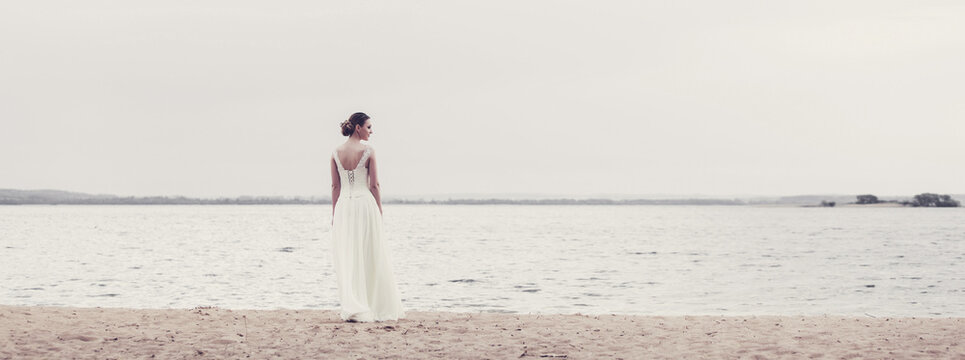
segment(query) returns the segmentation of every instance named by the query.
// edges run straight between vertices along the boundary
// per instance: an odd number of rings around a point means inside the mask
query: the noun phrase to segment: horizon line
[[[584,199],[588,200],[601,199],[651,199],[655,200],[682,199],[724,199],[729,200],[742,199],[813,197],[854,197],[860,195],[874,195],[881,198],[889,198],[912,197],[918,194],[928,193],[943,194],[954,196],[965,196],[965,193],[945,192],[921,192],[916,194],[894,195],[876,195],[872,192],[854,193],[803,193],[776,195],[760,194],[743,194],[715,195],[700,193],[681,194],[665,193],[654,193],[644,194],[622,193],[573,194],[551,193],[513,192],[493,193],[471,192],[459,193],[409,194],[383,196],[387,199],[405,199],[409,200],[422,199],[429,201],[447,198],[451,200],[482,199],[507,200],[562,199]],[[205,196],[176,194],[160,195],[121,195],[109,193],[97,193],[69,190],[45,188],[36,189],[0,188],[0,191],[33,192],[58,192],[76,195],[83,195],[99,197],[134,198],[181,198],[198,199],[265,198],[316,199],[330,199],[331,195],[254,195],[250,194],[234,195],[203,195]]]

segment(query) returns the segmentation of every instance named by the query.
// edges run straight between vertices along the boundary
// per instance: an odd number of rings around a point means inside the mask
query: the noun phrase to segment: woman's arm
[[[370,155],[368,161],[369,188],[375,199],[379,209],[381,215],[382,211],[382,207],[380,193],[380,186],[378,180],[377,167],[376,162],[376,158],[374,149],[370,149]]]
[[[330,161],[331,165],[332,187],[332,192],[331,199],[332,197],[333,219],[334,223],[334,216],[335,206],[337,202],[338,198],[340,194],[340,176],[337,164],[334,156],[338,156],[333,154],[333,156]]]

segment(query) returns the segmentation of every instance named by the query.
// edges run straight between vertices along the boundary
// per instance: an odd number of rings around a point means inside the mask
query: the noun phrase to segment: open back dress
[[[351,320],[363,322],[393,320],[405,317],[394,275],[391,261],[383,232],[382,216],[377,203],[369,188],[369,183],[367,162],[372,149],[366,145],[358,165],[353,169],[344,169],[337,150],[332,153],[338,169],[341,189],[334,209],[331,237],[334,270],[338,285],[338,293],[341,307],[340,315],[343,320]]]

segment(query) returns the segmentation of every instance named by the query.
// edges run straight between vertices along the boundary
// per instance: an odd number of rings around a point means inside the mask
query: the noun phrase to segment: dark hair
[[[356,112],[350,116],[350,118],[344,121],[340,125],[342,134],[345,136],[351,136],[355,130],[355,126],[364,126],[365,122],[371,117],[362,112]]]

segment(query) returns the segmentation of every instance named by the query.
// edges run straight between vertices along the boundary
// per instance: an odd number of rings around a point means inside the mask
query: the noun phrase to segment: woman
[[[347,141],[335,149],[331,161],[333,217],[332,224],[332,239],[333,261],[341,306],[340,317],[348,322],[362,322],[396,320],[404,317],[401,303],[384,239],[382,228],[382,208],[375,153],[366,142],[372,133],[370,117],[358,111],[341,124],[342,135],[348,136]]]

